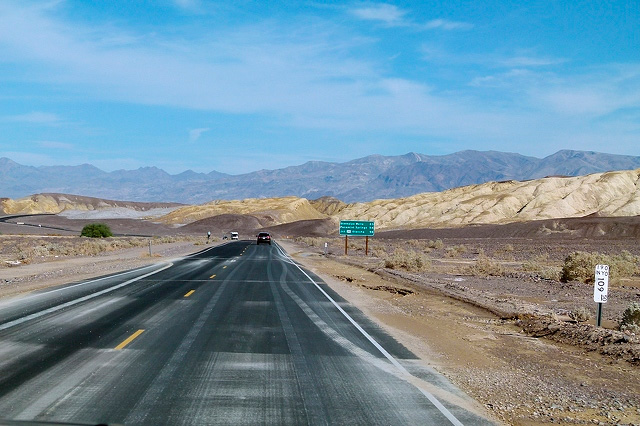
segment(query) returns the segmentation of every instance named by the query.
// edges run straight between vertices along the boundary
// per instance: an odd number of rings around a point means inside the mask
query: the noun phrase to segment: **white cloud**
[[[188,133],[189,133],[189,141],[192,142],[199,140],[203,133],[210,131],[210,128],[198,128],[194,129],[190,129]]]
[[[358,18],[363,20],[376,21],[382,22],[390,26],[403,25],[403,19],[406,12],[398,8],[397,6],[388,4],[378,4],[372,6],[356,8],[351,10],[351,13]]]
[[[5,116],[3,118],[4,121],[21,122],[34,124],[51,125],[57,125],[62,122],[61,118],[56,114],[37,111],[28,113],[15,115]]]

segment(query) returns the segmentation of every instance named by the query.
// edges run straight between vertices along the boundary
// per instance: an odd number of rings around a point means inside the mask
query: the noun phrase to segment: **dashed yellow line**
[[[186,298],[192,295],[195,291],[196,290],[191,290],[185,294],[184,297]]]
[[[134,333],[117,346],[114,348],[117,350],[121,350],[139,336],[146,330],[143,329],[139,329]]]
[[[225,265],[224,264],[223,269],[226,269],[227,267],[227,265]]]
[[[209,277],[212,279],[216,277],[216,275],[214,274],[211,276]]]

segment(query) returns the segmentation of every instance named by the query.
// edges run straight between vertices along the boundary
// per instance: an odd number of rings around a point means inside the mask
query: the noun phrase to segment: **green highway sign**
[[[355,236],[374,236],[374,221],[362,221],[344,220],[340,222],[339,233],[340,235]]]

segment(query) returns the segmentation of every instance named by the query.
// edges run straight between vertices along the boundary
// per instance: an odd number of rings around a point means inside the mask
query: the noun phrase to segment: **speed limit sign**
[[[598,303],[607,303],[608,292],[609,266],[600,264],[596,266],[595,271],[594,294],[594,301]]]

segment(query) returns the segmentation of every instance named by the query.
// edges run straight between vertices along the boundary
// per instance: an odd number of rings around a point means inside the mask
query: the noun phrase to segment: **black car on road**
[[[266,243],[270,245],[271,245],[271,237],[269,233],[267,232],[260,232],[257,236],[257,245],[259,245],[262,243]]]

